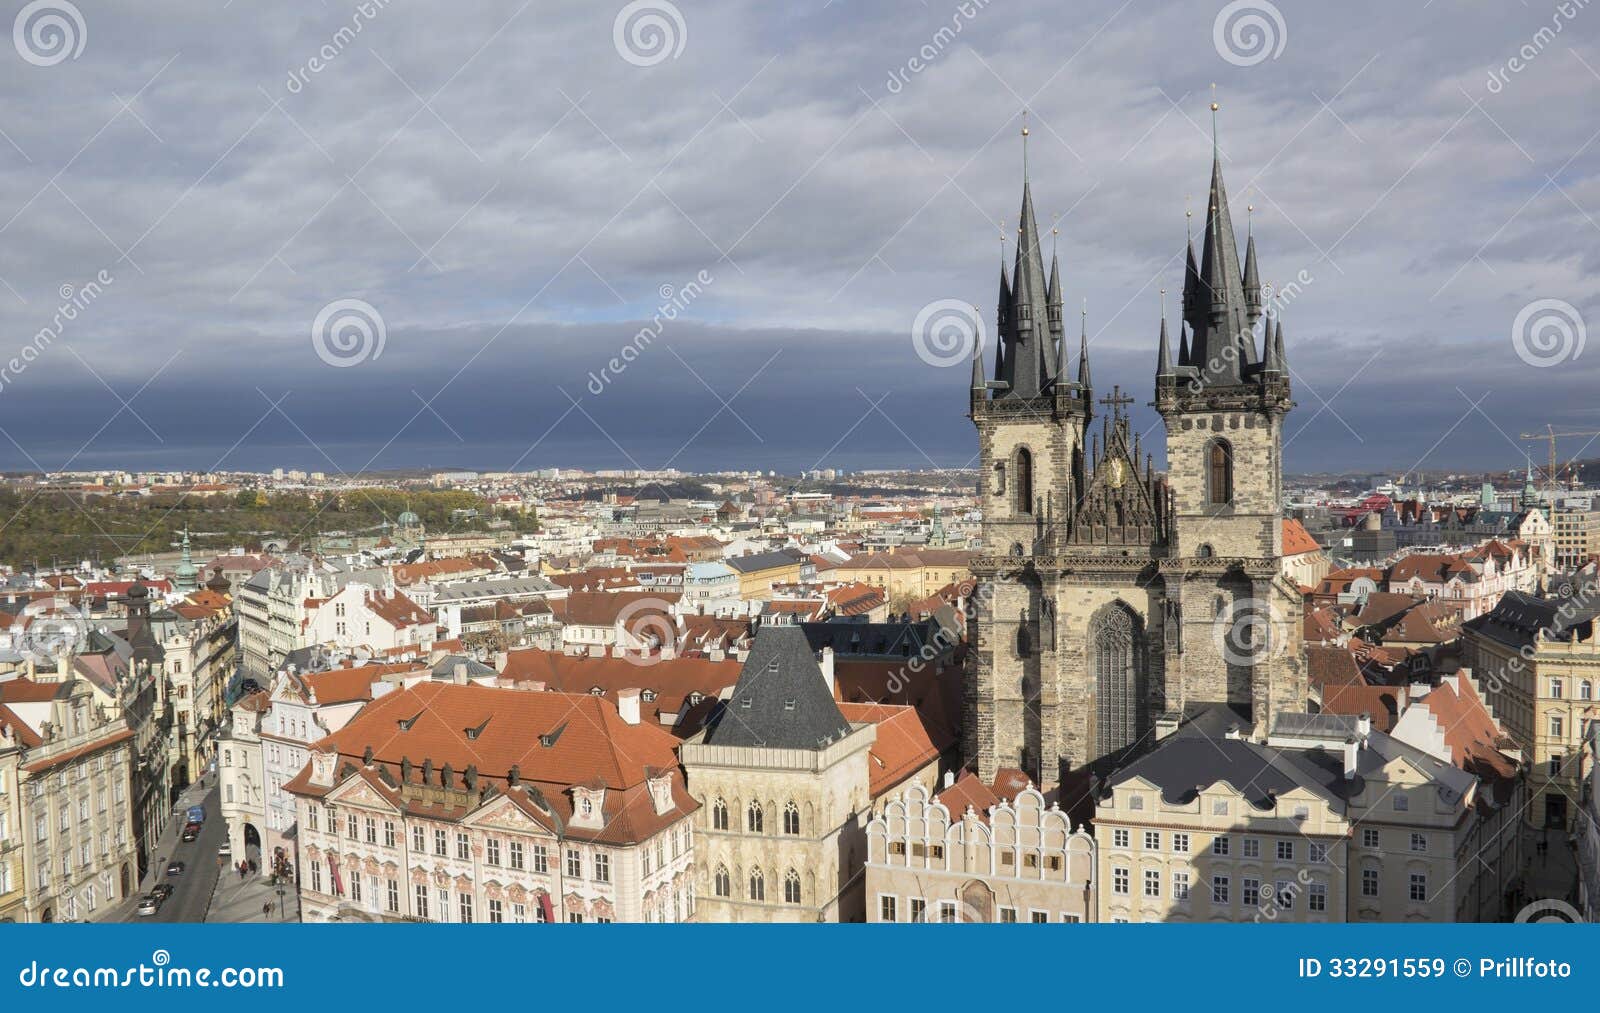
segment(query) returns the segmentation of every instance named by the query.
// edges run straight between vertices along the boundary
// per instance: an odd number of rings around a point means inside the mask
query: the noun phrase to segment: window
[[[729,872],[725,866],[719,866],[714,877],[714,892],[716,896],[725,898],[731,896],[731,886]]]
[[[507,851],[509,868],[520,871],[524,866],[524,847],[522,842],[513,840],[508,843]]]
[[[1294,842],[1291,840],[1281,840],[1277,842],[1276,851],[1276,856],[1279,861],[1294,861]]]
[[[573,878],[582,878],[582,866],[581,855],[579,851],[575,849],[568,849],[566,852],[566,875]]]
[[[1260,881],[1253,878],[1243,878],[1242,883],[1242,902],[1247,907],[1257,907],[1260,902]]]
[[[1230,854],[1230,838],[1226,836],[1219,836],[1213,839],[1212,846],[1212,854],[1218,856],[1226,856]]]
[[[594,868],[594,878],[596,882],[605,883],[610,883],[610,855],[601,851],[595,855],[593,864]]]
[[[1427,875],[1423,873],[1410,873],[1409,878],[1409,897],[1412,902],[1426,902],[1428,898],[1427,893]]]
[[[1242,857],[1249,859],[1258,859],[1260,856],[1260,840],[1257,838],[1247,837],[1242,840]]]
[[[360,902],[362,898],[362,886],[360,873],[356,871],[350,872],[350,895],[353,902]]]
[[[1142,627],[1133,611],[1120,602],[1114,602],[1096,611],[1090,622],[1089,635],[1091,671],[1095,693],[1097,756],[1110,756],[1130,746],[1137,740],[1142,680],[1139,659],[1144,651]]]
[[[1208,502],[1213,505],[1227,505],[1233,502],[1233,458],[1231,445],[1225,440],[1215,438],[1207,446],[1207,492]]]
[[[1143,811],[1145,799],[1142,795],[1135,794],[1129,797],[1129,806],[1130,810],[1139,811]]]
[[[1363,847],[1369,849],[1377,849],[1380,845],[1379,831],[1374,828],[1363,828]]]
[[[492,866],[499,866],[501,863],[501,843],[499,839],[495,838],[487,838],[485,842],[485,863]]]
[[[1157,831],[1146,831],[1143,836],[1143,845],[1145,850],[1160,850],[1161,842],[1161,834]]]
[[[1593,699],[1593,683],[1588,680],[1584,680],[1579,683],[1578,696],[1580,700],[1587,701]]]
[[[1362,869],[1361,878],[1361,896],[1366,897],[1375,897],[1379,896],[1380,876],[1378,869]]]
[[[1410,849],[1412,852],[1425,853],[1427,850],[1427,839],[1425,835],[1420,833],[1412,833],[1410,836]]]
[[[460,860],[468,860],[470,857],[470,842],[467,834],[458,832],[456,836],[457,850],[457,858]]]
[[[377,844],[377,824],[375,819],[371,817],[367,817],[364,821],[365,842],[369,844]]]
[[[549,865],[548,860],[549,856],[547,847],[543,844],[533,844],[533,871],[540,873],[547,873]]]
[[[999,922],[1006,924],[1013,924],[1017,922],[1017,910],[1013,907],[1003,907],[999,909]]]
[[[311,872],[311,887],[314,892],[322,892],[322,867],[320,861],[316,860],[312,860],[310,864]]]
[[[724,800],[719,797],[714,802],[712,808],[712,824],[714,830],[728,830],[728,809]]]
[[[1177,871],[1172,874],[1172,883],[1173,899],[1180,901],[1188,901],[1190,893],[1190,875],[1188,871]]]
[[[1327,908],[1327,885],[1319,882],[1311,882],[1308,887],[1308,910],[1315,912],[1325,912]]]
[[[384,820],[384,846],[390,848],[396,847],[396,824],[392,821]]]
[[[1294,906],[1294,892],[1289,881],[1279,881],[1275,882],[1275,896],[1278,907],[1282,910],[1292,910]]]
[[[800,835],[800,813],[796,804],[792,800],[786,804],[783,816],[783,832],[787,835],[796,836]]]
[[[1555,738],[1562,738],[1564,735],[1564,716],[1557,714],[1553,714],[1549,716],[1549,736]]]
[[[1048,912],[1044,911],[1032,910],[1030,913],[1030,923],[1035,924],[1048,924]]]
[[[1228,876],[1212,876],[1212,899],[1215,904],[1225,904],[1229,902],[1229,891],[1230,881]]]
[[[434,853],[438,856],[444,857],[448,855],[447,837],[446,830],[437,827],[434,831]]]
[[[420,853],[425,851],[425,831],[419,824],[412,827],[412,840],[411,849]]]
[[[952,901],[940,901],[938,904],[938,922],[942,924],[954,924],[957,920],[956,904]]]
[[[1229,814],[1229,805],[1226,799],[1215,799],[1212,804],[1212,815],[1225,816]]]
[[[440,922],[449,922],[449,891],[445,889],[441,888],[436,890],[436,899]]]
[[[386,885],[386,892],[387,910],[392,913],[399,913],[399,888],[398,881],[394,879],[388,879]]]
[[[1553,677],[1549,679],[1549,696],[1555,698],[1561,698],[1563,695],[1564,684],[1562,679],[1558,677]]]
[[[346,820],[346,834],[349,839],[354,840],[358,840],[358,819],[355,813],[348,813]]]
[[[1400,793],[1393,795],[1393,807],[1394,811],[1409,811],[1409,800],[1407,795]]]
[[[1125,867],[1115,867],[1113,870],[1113,893],[1120,895],[1129,895],[1129,870]]]
[[[797,905],[801,903],[801,882],[798,873],[791,868],[786,874],[784,884],[784,899],[785,903]]]
[[[1188,853],[1190,849],[1190,835],[1187,833],[1173,833],[1172,846],[1173,852],[1179,854]]]
[[[889,895],[880,895],[880,922],[897,922],[897,898]]]
[[[752,833],[763,833],[763,813],[758,803],[752,801],[747,809],[747,830]]]
[[[764,876],[758,867],[751,872],[749,882],[749,899],[753,901],[765,901]]]
[[[1119,848],[1125,848],[1130,847],[1130,830],[1123,828],[1115,828],[1112,833],[1113,841],[1113,846]]]
[[[910,920],[914,923],[921,923],[925,921],[926,909],[926,900],[918,898],[913,898],[909,900]]]
[[[469,924],[473,922],[473,897],[471,893],[462,892],[458,896],[459,921],[465,924]]]
[[[1160,897],[1160,871],[1155,869],[1146,869],[1144,873],[1144,881],[1143,892],[1145,897],[1156,898]]]
[[[500,899],[491,898],[487,901],[488,909],[488,919],[490,923],[501,923],[504,921],[503,914],[503,905]]]
[[[1327,863],[1328,847],[1325,843],[1310,842],[1308,845],[1308,862],[1315,864],[1322,864]]]
[[[1029,514],[1033,512],[1032,458],[1029,449],[1020,446],[1015,453],[1015,480],[1013,484],[1013,509],[1018,513]]]
[[[312,806],[307,809],[307,829],[314,831],[319,830],[319,812],[317,807]]]
[[[429,895],[427,885],[419,884],[414,887],[414,903],[415,907],[414,916],[426,920],[429,916]]]

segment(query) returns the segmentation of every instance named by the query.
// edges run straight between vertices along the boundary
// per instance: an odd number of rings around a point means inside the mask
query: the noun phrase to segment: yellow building
[[[1523,750],[1529,764],[1528,782],[1532,802],[1528,809],[1528,822],[1535,827],[1570,831],[1583,790],[1581,761],[1585,732],[1600,716],[1600,622],[1600,605],[1589,592],[1566,598],[1545,598],[1509,591],[1492,611],[1465,624],[1462,633],[1462,661],[1471,668],[1498,720]]]
[[[857,556],[827,571],[828,579],[846,582],[859,582],[882,588],[891,601],[902,597],[925,598],[949,584],[961,582],[971,577],[969,565],[975,553],[958,549],[892,549],[883,552]]]

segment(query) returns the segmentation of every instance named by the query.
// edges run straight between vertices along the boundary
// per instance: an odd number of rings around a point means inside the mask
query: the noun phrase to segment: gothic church
[[[1165,424],[1167,472],[1158,475],[1124,409],[1132,400],[1116,389],[1096,400],[1085,331],[1081,331],[1075,371],[1062,321],[1063,288],[1055,255],[1047,279],[1029,181],[1024,177],[1015,264],[1001,270],[993,378],[985,378],[983,358],[974,358],[969,409],[980,440],[983,543],[972,569],[985,588],[976,596],[964,697],[964,751],[986,781],[1001,767],[1019,767],[1046,790],[1078,770],[1108,768],[1153,742],[1158,732],[1206,710],[1225,706],[1243,734],[1263,736],[1273,714],[1306,710],[1300,593],[1281,572],[1281,426],[1292,404],[1281,321],[1264,307],[1252,235],[1242,271],[1219,158],[1214,156],[1200,261],[1189,243],[1175,355],[1164,320],[1160,321],[1154,406]]]

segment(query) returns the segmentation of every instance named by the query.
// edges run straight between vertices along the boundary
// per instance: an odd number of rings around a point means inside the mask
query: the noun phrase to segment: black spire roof
[[[1199,281],[1197,316],[1191,353],[1194,365],[1199,368],[1202,382],[1209,386],[1236,385],[1244,382],[1246,367],[1256,364],[1256,352],[1235,237],[1218,153],[1214,155]]]
[[[804,631],[798,626],[763,625],[759,630],[731,696],[710,719],[704,739],[706,745],[821,750],[850,734],[850,726],[839,710]]]

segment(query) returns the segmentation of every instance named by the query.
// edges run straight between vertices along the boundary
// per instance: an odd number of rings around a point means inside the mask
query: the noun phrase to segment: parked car
[[[204,806],[196,805],[188,808],[186,814],[187,818],[190,823],[198,824],[203,823],[205,816]]]
[[[201,828],[200,824],[191,822],[186,825],[182,833],[181,838],[182,842],[191,842],[197,839]]]
[[[185,863],[179,861],[175,861],[168,864],[166,873],[169,877],[182,875],[185,870]]]
[[[163,882],[155,885],[149,893],[156,897],[163,902],[173,894],[174,888],[172,884],[167,882]]]
[[[143,896],[140,900],[137,909],[139,916],[147,916],[155,914],[163,902],[163,898],[154,893]]]
[[[218,855],[222,858],[231,858],[231,843],[226,841],[218,848]]]

